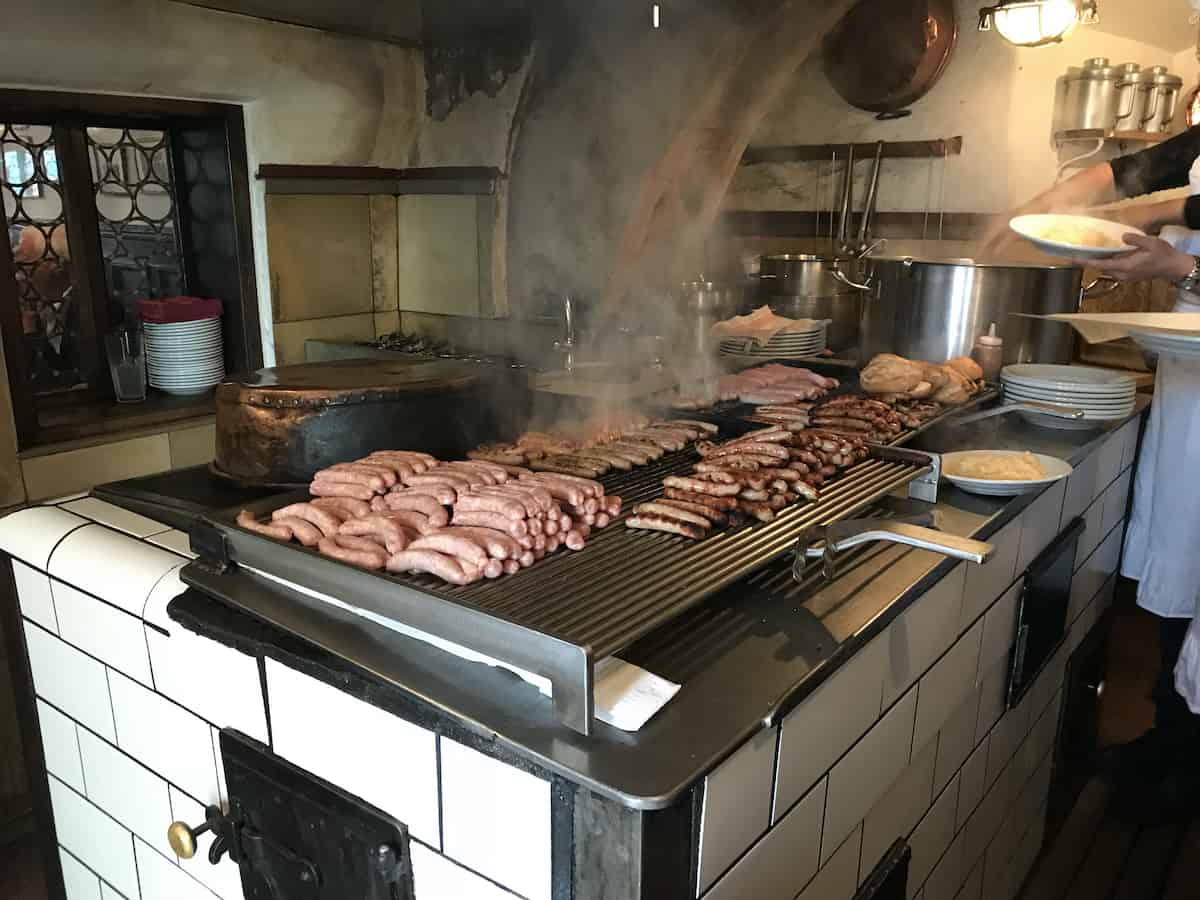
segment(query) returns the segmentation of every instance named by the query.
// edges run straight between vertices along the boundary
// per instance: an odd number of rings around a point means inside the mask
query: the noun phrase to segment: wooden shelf
[[[845,159],[851,145],[847,143],[823,143],[821,144],[754,146],[747,147],[741,160],[741,165],[829,160],[836,153],[840,159]],[[963,137],[957,136],[952,138],[906,141],[884,141],[882,156],[886,158],[939,158],[962,153]],[[855,160],[874,159],[879,142],[853,143]]]
[[[1099,140],[1115,143],[1129,143],[1152,144],[1158,143],[1175,136],[1173,132],[1157,132],[1106,130],[1102,129],[1074,129],[1055,132],[1054,139],[1056,146],[1060,147],[1068,143],[1085,142],[1092,142]]]

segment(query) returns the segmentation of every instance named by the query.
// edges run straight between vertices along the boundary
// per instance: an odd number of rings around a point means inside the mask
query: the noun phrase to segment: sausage
[[[332,536],[338,533],[340,522],[339,518],[327,510],[312,506],[309,502],[291,504],[274,511],[272,515],[273,520],[288,517],[298,518],[306,521],[317,527],[326,536]]]
[[[314,481],[309,488],[309,493],[314,497],[330,497],[351,498],[369,502],[377,493],[372,489],[362,484],[325,481]]]
[[[575,505],[582,503],[585,495],[582,489],[568,482],[560,480],[554,480],[534,474],[530,476],[530,480],[534,482],[551,495],[553,499]],[[522,481],[526,480],[522,476]]]
[[[559,475],[543,475],[540,480],[544,481],[551,480],[564,481],[576,485],[586,493],[594,497],[600,497],[604,496],[605,492],[604,486],[599,482],[593,479],[570,475]]]
[[[408,546],[412,550],[435,550],[466,561],[473,566],[481,568],[487,565],[489,555],[482,545],[470,537],[457,533],[450,533],[446,531],[440,531],[420,537]]]
[[[605,513],[611,517],[619,516],[622,508],[622,498],[617,495],[611,495],[605,497],[602,504]]]
[[[703,505],[712,509],[723,511],[734,511],[737,507],[737,501],[732,497],[720,497],[672,487],[665,487],[664,496],[670,499],[675,499]]]
[[[474,481],[473,487],[493,485],[497,483],[495,478],[489,470],[476,463],[459,461],[444,463],[440,468],[442,472],[449,471],[455,474],[461,474]]]
[[[411,510],[392,510],[386,515],[400,525],[411,529],[422,535],[431,533],[437,530],[438,526],[433,523],[430,517],[420,512]]]
[[[532,549],[526,549],[518,559],[519,564],[523,568],[528,568],[536,561]]]
[[[488,493],[472,493],[460,493],[454,506],[455,511],[484,511],[498,514],[514,520],[523,520],[528,516],[524,505],[516,500]]]
[[[556,534],[547,538],[546,547],[546,553],[549,555],[557,551],[562,545],[565,538],[565,533],[563,534]]]
[[[768,467],[759,470],[758,474],[764,477],[778,479],[788,482],[799,481],[800,477],[799,473],[792,469],[788,468],[772,468]]]
[[[539,551],[545,551],[547,544],[547,537],[543,534],[538,534],[533,536],[534,542],[534,547],[533,547],[535,554]]]
[[[729,470],[711,465],[701,468],[705,464],[699,464],[695,467],[697,472],[704,476],[703,480],[719,484],[738,484],[740,479]]]
[[[390,465],[380,462],[374,462],[363,460],[349,463],[340,463],[330,467],[324,471],[358,472],[382,479],[387,489],[393,486],[398,482],[396,469]]]
[[[614,442],[605,445],[605,448],[612,453],[618,454],[630,462],[634,465],[646,465],[654,458],[643,448],[620,442]]]
[[[529,536],[529,530],[524,520],[515,520],[497,513],[479,510],[460,510],[456,508],[453,514],[451,524],[458,525],[479,526],[504,532],[518,538]]]
[[[409,542],[405,532],[398,521],[386,515],[372,515],[343,522],[339,531],[340,535],[365,537],[374,536],[380,540],[389,554],[399,552],[405,549]]]
[[[760,489],[756,489],[747,487],[741,490],[737,496],[742,500],[758,502],[766,501],[769,495],[766,490]]]
[[[268,537],[283,541],[291,541],[294,535],[291,528],[286,525],[275,523],[260,523],[249,510],[241,510],[236,519],[236,523],[243,528]]]
[[[635,515],[661,515],[676,519],[706,529],[711,528],[711,521],[708,517],[683,508],[652,502],[638,504],[634,509]]]
[[[770,522],[774,520],[775,516],[775,511],[771,509],[768,503],[748,500],[744,500],[739,505],[739,509],[743,512],[762,522]]]
[[[537,472],[543,472],[587,478],[592,478],[604,473],[599,470],[582,462],[569,457],[556,456],[530,461],[530,468]]]
[[[689,440],[682,437],[677,433],[673,435],[665,432],[644,429],[623,433],[621,436],[622,440],[633,439],[652,443],[664,450],[677,451],[682,450]]]
[[[646,458],[641,464],[654,460],[660,459],[664,454],[663,448],[658,445],[648,441],[641,441],[624,435],[607,446],[624,453],[637,454]]]
[[[723,525],[727,520],[727,516],[720,511],[699,503],[675,499],[660,499],[655,505],[668,507],[678,510],[689,512],[705,518],[709,522],[715,525]]]
[[[544,533],[549,537],[558,534],[559,530],[559,524],[557,519],[549,519],[544,522],[543,529]]]
[[[504,568],[503,564],[500,560],[490,559],[485,565],[482,571],[485,578],[492,579],[499,578],[504,572]]]
[[[555,499],[546,487],[531,478],[530,480],[514,480],[498,487],[499,491],[522,494],[532,497],[541,511],[549,513],[557,509]]]
[[[603,528],[608,526],[611,521],[611,517],[606,513],[596,513],[594,524],[596,528]]]
[[[496,462],[492,464],[504,470],[508,474],[510,479],[517,479],[533,474],[531,470],[519,464],[508,464]]]
[[[741,488],[735,484],[731,485],[717,484],[683,476],[669,476],[663,479],[664,486],[713,496],[735,496]]]
[[[314,476],[313,483],[350,484],[368,488],[373,492],[379,493],[387,489],[382,477],[361,471],[346,469],[331,469],[319,470]]]
[[[706,534],[706,530],[674,518],[661,515],[648,515],[642,516],[634,515],[626,519],[625,523],[628,528],[635,529],[659,531],[683,536],[693,539],[700,539]]]
[[[342,511],[348,516],[360,516],[369,514],[372,510],[372,504],[367,502],[347,497],[323,497],[310,501],[313,506],[331,511]],[[372,498],[373,501],[379,498]]]
[[[387,562],[387,555],[383,548],[371,541],[350,536],[325,537],[318,543],[318,549],[321,554],[358,567],[371,570],[382,569]]]
[[[585,540],[590,536],[592,527],[585,523],[583,524],[577,524],[573,530],[577,531]]]
[[[719,430],[717,425],[707,422],[698,420],[678,419],[670,419],[663,423],[669,426],[682,426],[692,428],[702,433],[711,434],[717,434]]]
[[[509,477],[508,473],[501,466],[483,461],[471,460],[465,461],[456,461],[444,464],[452,469],[473,470],[482,474],[491,479],[491,484],[501,484],[507,481]]]
[[[505,485],[500,485],[493,487],[487,487],[476,489],[475,494],[482,496],[490,496],[518,504],[523,509],[525,518],[537,516],[545,516],[548,510],[542,508],[535,497],[531,494],[519,491],[506,489]]]
[[[804,482],[789,484],[789,490],[797,494],[802,498],[809,501],[815,501],[819,499],[819,494],[816,488]]]
[[[321,530],[306,520],[295,517],[283,516],[273,520],[276,524],[286,527],[291,530],[294,538],[304,546],[309,547],[317,546],[325,536]]]
[[[754,471],[760,468],[760,462],[753,459],[747,459],[741,456],[725,456],[712,460],[706,459],[693,465],[694,471],[700,473],[711,473],[727,471],[731,469],[739,469],[745,471]]]
[[[812,418],[812,424],[817,427],[852,432],[863,432],[867,434],[873,433],[875,429],[875,423],[847,416],[820,416]]]
[[[785,460],[789,458],[789,449],[781,444],[766,442],[752,442],[748,444],[741,444],[723,445],[714,449],[705,456],[705,460],[714,460],[727,456],[749,455],[755,457],[765,456]]]
[[[490,528],[462,526],[453,526],[448,528],[441,529],[438,533],[459,536],[473,540],[477,544],[483,547],[490,557],[498,559],[515,559],[520,557],[525,549],[510,535]]]
[[[653,423],[640,430],[651,435],[660,434],[685,445],[704,433],[703,430],[683,427],[673,427],[658,423]]]
[[[477,569],[464,567],[458,559],[432,550],[413,550],[409,549],[393,555],[386,562],[387,571],[397,573],[418,572],[431,574],[449,583],[457,585],[466,585],[478,579]]]
[[[387,508],[394,511],[406,510],[419,512],[427,516],[431,524],[439,527],[448,524],[449,518],[444,506],[435,498],[426,494],[405,491],[389,493],[382,498]]]
[[[402,464],[412,469],[414,473],[420,474],[428,471],[438,465],[438,461],[402,451],[377,451],[372,453],[367,457],[367,461],[376,461],[382,463],[391,463]]]
[[[520,562],[514,559],[508,559],[503,561],[503,569],[506,574],[515,574],[520,570],[521,566]]]
[[[451,486],[444,484],[426,485],[411,488],[398,486],[390,493],[401,493],[407,495],[427,495],[436,500],[439,505],[448,506],[453,504],[457,497],[457,491]]]
[[[572,528],[573,522],[572,517],[564,513],[559,516],[561,517],[557,520],[558,526],[558,530],[560,533],[564,533]]]
[[[613,468],[623,471],[631,471],[635,462],[619,452],[611,450],[604,446],[590,447],[585,451],[579,453],[586,458],[594,458],[606,463]]]
[[[409,487],[432,486],[440,486],[452,488],[457,492],[463,492],[469,490],[471,486],[470,480],[463,476],[455,473],[445,472],[440,468],[434,473],[423,474],[411,476],[405,483]]]
[[[585,545],[585,540],[579,529],[572,529],[566,533],[564,542],[568,548],[573,551],[577,551],[582,550]]]

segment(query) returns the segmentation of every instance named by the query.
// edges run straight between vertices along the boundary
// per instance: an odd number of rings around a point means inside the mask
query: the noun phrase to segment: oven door
[[[186,859],[195,852],[195,836],[208,831],[216,836],[209,848],[209,858],[215,865],[226,851],[239,866],[244,896],[252,900],[414,900],[409,834],[405,825],[347,793],[276,756],[267,747],[229,728],[219,735],[228,792],[228,812],[209,806],[207,821],[194,829],[183,823],[173,823],[170,836],[173,848]]]
[[[1078,541],[1084,529],[1084,520],[1076,517],[1035,560],[1026,571],[1024,586],[1019,603],[1016,635],[1010,657],[1007,706],[1011,708],[1017,705],[1065,636]]]

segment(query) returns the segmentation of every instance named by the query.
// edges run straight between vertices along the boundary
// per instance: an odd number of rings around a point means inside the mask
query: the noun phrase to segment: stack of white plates
[[[1021,410],[1019,414],[1036,425],[1060,429],[1088,429],[1097,427],[1107,421],[1123,419],[1132,414],[1136,401],[1136,381],[1131,377],[1111,371],[1080,366],[1030,364],[1006,366],[1000,373],[1006,402],[1015,403],[1030,401],[1083,409],[1083,419],[1065,419],[1028,410]]]
[[[1200,335],[1192,333],[1130,330],[1130,335],[1134,340],[1148,350],[1161,354],[1166,354],[1186,358],[1200,358]]]
[[[149,385],[171,394],[193,395],[207,392],[221,382],[225,375],[220,318],[212,318],[207,320],[161,324],[146,322],[144,326]]]
[[[719,350],[723,356],[743,356],[763,358],[802,358],[820,355],[826,348],[826,322],[817,322],[810,330],[781,332],[777,333],[764,345],[751,338],[725,338],[720,341]]]

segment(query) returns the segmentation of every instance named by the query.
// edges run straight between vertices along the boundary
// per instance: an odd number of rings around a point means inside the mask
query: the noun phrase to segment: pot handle
[[[847,286],[856,290],[863,291],[870,291],[873,286],[873,280],[870,276],[862,283],[856,282],[847,276],[841,269],[838,261],[833,261],[832,274],[838,281]]]
[[[1080,289],[1079,301],[1080,305],[1085,298],[1104,296],[1116,289],[1121,284],[1117,280],[1107,276],[1098,276],[1098,277]],[[1097,286],[1102,284],[1105,286],[1100,290],[1096,291]]]

